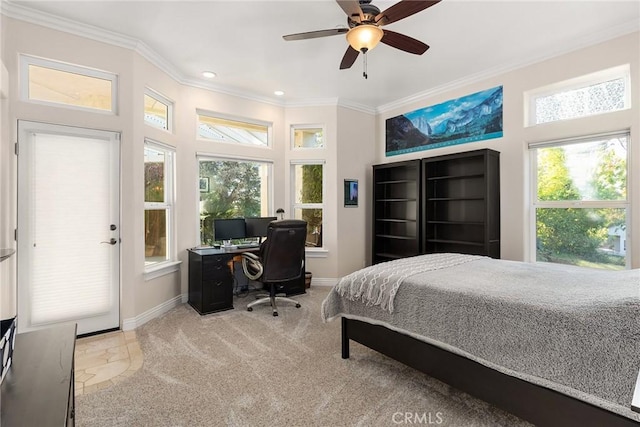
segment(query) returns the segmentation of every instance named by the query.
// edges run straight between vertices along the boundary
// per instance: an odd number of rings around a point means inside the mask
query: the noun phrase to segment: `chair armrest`
[[[256,280],[261,276],[263,272],[263,268],[259,257],[252,253],[248,252],[244,252],[242,255],[242,265],[244,273],[250,280]]]
[[[259,263],[260,258],[255,254],[251,252],[244,252],[240,255],[244,258],[246,257],[246,258],[251,260],[258,261]]]

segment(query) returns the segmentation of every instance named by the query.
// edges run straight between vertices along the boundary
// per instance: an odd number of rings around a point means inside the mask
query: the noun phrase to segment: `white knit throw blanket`
[[[353,301],[362,300],[367,306],[380,305],[382,309],[387,310],[392,313],[394,309],[393,302],[398,289],[402,283],[407,277],[428,271],[440,269],[465,263],[476,259],[483,258],[482,256],[448,253],[420,255],[377,264],[362,269],[343,277],[334,289],[343,297]]]

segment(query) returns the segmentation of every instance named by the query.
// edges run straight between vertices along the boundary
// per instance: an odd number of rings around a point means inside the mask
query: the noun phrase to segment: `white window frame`
[[[223,143],[238,146],[242,146],[263,149],[271,149],[273,144],[273,123],[271,122],[254,119],[221,113],[199,109],[196,109],[196,123],[195,136],[197,141]],[[228,120],[251,125],[263,126],[267,128],[267,145],[260,145],[244,143],[228,140],[224,140],[211,138],[204,138],[199,135],[198,127],[200,122],[198,116],[203,116],[217,119]]]
[[[179,266],[181,262],[177,260],[176,216],[175,211],[176,199],[175,182],[176,152],[175,147],[147,138],[144,139],[144,148],[150,148],[154,150],[163,152],[165,156],[164,169],[165,184],[164,189],[165,195],[164,202],[148,202],[144,201],[144,210],[166,210],[168,214],[167,217],[167,240],[166,244],[168,255],[167,260],[147,265],[144,259],[145,267],[144,271],[146,280],[161,276],[178,270]]]
[[[327,234],[324,232],[327,219],[326,215],[327,211],[326,204],[326,199],[327,189],[326,182],[327,178],[326,169],[326,161],[322,159],[309,159],[307,160],[290,160],[290,167],[291,199],[291,212],[292,218],[295,214],[295,209],[322,209],[322,224],[323,228],[322,245],[321,247],[305,247],[305,251],[309,257],[325,257],[328,251],[327,250],[326,238]],[[296,196],[295,167],[299,165],[322,165],[323,169],[322,196],[323,203],[296,203]]]
[[[327,148],[326,133],[326,127],[321,124],[295,124],[290,126],[290,146],[292,150],[297,151],[322,150]],[[305,129],[321,129],[323,137],[323,147],[295,147],[295,130],[303,130]]]
[[[173,133],[174,129],[173,122],[173,116],[174,102],[168,98],[156,91],[148,87],[145,87],[144,95],[148,96],[159,102],[167,107],[167,128],[165,129],[162,127],[144,120],[145,124],[158,129],[165,131],[169,133]]]
[[[103,114],[117,115],[118,111],[118,78],[117,74],[109,72],[73,64],[28,55],[20,54],[20,99],[23,101],[41,105],[45,105]],[[47,68],[59,71],[111,81],[111,111],[88,107],[79,106],[56,102],[33,99],[29,98],[29,65]]]
[[[198,173],[198,179],[195,183],[196,191],[199,191],[199,179],[200,161],[228,161],[243,162],[262,163],[267,166],[268,183],[267,184],[267,216],[275,216],[273,207],[274,201],[274,161],[270,159],[241,156],[222,155],[204,152],[196,152],[196,159],[195,168]],[[198,245],[202,245],[200,230],[200,202],[198,197],[196,203],[196,207],[197,217],[195,222],[196,226],[196,234],[198,237]]]
[[[631,97],[630,68],[629,64],[625,64],[556,83],[532,90],[524,92],[525,106],[525,127],[531,127],[545,125],[551,123],[556,123],[557,121],[536,124],[536,99],[546,97],[555,94],[579,89],[608,81],[619,79],[625,79],[624,109],[593,114],[566,120],[573,120],[602,114],[606,114],[625,110],[631,108]]]
[[[626,241],[631,242],[631,219],[632,215],[630,195],[633,189],[630,166],[632,157],[631,152],[632,148],[630,130],[597,134],[580,137],[540,142],[533,142],[528,144],[530,155],[530,168],[531,174],[530,181],[531,185],[530,190],[531,197],[529,230],[530,238],[529,258],[531,262],[536,262],[537,252],[536,244],[537,238],[536,220],[538,208],[573,208],[596,209],[600,208],[625,209],[626,215]],[[626,200],[583,201],[579,200],[555,201],[539,201],[537,195],[537,174],[538,170],[537,159],[537,149],[541,148],[556,147],[607,138],[613,138],[617,136],[625,136],[628,142],[627,147],[627,196]],[[632,245],[626,244],[625,269],[631,268],[632,252]]]

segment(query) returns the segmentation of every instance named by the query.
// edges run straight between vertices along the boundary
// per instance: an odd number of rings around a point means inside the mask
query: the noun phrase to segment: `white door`
[[[77,322],[79,335],[119,327],[119,133],[23,121],[18,122],[18,252],[18,325],[21,332],[64,322]]]

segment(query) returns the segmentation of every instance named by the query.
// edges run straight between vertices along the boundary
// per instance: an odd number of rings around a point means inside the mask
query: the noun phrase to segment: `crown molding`
[[[351,100],[340,99],[338,105],[340,107],[351,109],[360,112],[372,115],[377,115],[377,108],[361,104],[350,101]]]
[[[164,57],[140,40],[111,31],[33,9],[14,3],[9,0],[0,0],[0,13],[12,18],[97,41],[132,50],[140,55],[180,84],[188,86],[212,91],[218,93],[280,107],[290,106],[286,102],[229,87],[202,81],[198,79],[186,76]],[[305,101],[303,105],[308,106],[329,105],[323,100],[316,101]],[[368,108],[368,112],[375,114],[375,109]],[[303,104],[292,103],[292,106],[299,106]],[[338,101],[332,100],[332,105],[336,105]]]
[[[615,27],[575,40],[568,44],[556,46],[551,52],[523,61],[504,64],[415,94],[377,107],[372,107],[348,100],[335,98],[329,99],[314,99],[290,101],[281,101],[225,86],[204,82],[194,78],[187,77],[170,62],[140,40],[111,31],[39,11],[14,3],[9,0],[0,0],[0,13],[12,18],[113,45],[129,49],[139,54],[179,83],[184,85],[281,107],[338,106],[373,115],[381,114],[419,102],[424,101],[441,93],[450,91],[568,53],[640,30],[640,22],[633,20]]]
[[[312,98],[314,99],[289,100],[283,105],[288,108],[317,107],[327,106],[348,108],[350,109],[368,114],[375,115],[376,111],[375,108],[343,99],[337,98]]]
[[[97,27],[29,8],[12,2],[8,0],[0,0],[0,13],[14,19],[20,20],[97,41],[132,50],[140,55],[180,84],[208,90],[249,100],[284,107],[284,102],[243,91],[200,81],[194,78],[187,77],[170,62],[143,42],[137,39]]]
[[[264,96],[257,95],[257,94],[235,89],[229,86],[215,85],[217,84],[205,82],[195,78],[185,78],[178,81],[180,83],[187,86],[213,91],[217,93],[228,95],[253,101],[255,101],[279,107],[284,107],[285,103],[282,101]]]
[[[113,45],[134,50],[139,43],[136,39],[119,34],[108,30],[85,24],[62,17],[40,11],[35,10],[25,6],[14,3],[8,0],[0,0],[0,12],[8,17],[47,27]]]
[[[632,33],[640,30],[640,21],[636,20],[632,20],[625,23],[571,42],[572,43],[558,46],[550,52],[530,59],[526,61],[514,62],[491,68],[482,72],[471,75],[398,100],[379,106],[376,110],[376,114],[382,114],[417,102],[424,101],[439,94],[457,89],[522,68],[572,52]]]

